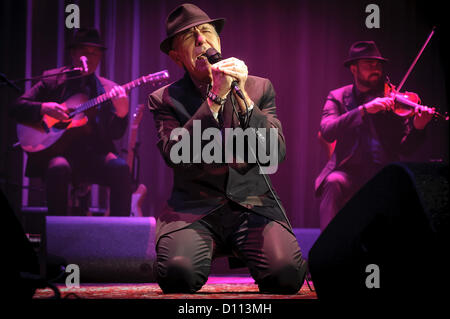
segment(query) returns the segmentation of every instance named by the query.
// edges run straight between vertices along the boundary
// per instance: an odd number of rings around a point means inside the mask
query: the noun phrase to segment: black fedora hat
[[[215,28],[218,34],[220,33],[224,25],[225,19],[221,18],[215,19],[211,19],[203,10],[192,4],[186,3],[177,7],[171,11],[167,18],[166,23],[166,33],[167,35],[166,39],[161,42],[160,47],[161,51],[168,54],[171,49],[171,44],[174,36],[186,30],[195,26],[207,23],[211,23]]]
[[[106,49],[101,40],[100,35],[97,29],[93,28],[79,28],[74,31],[71,41],[67,47],[69,49],[77,46],[84,45],[93,46],[98,47],[104,50]]]
[[[348,59],[344,60],[344,66],[348,67],[350,65],[357,60],[362,59],[373,59],[385,62],[390,61],[387,59],[382,57],[380,52],[377,47],[374,41],[360,41],[353,43],[349,51]]]

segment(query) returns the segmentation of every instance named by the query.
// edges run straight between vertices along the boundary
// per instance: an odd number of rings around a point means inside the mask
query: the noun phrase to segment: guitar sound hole
[[[70,123],[70,121],[65,122],[61,121],[53,125],[54,128],[59,129],[66,129]]]

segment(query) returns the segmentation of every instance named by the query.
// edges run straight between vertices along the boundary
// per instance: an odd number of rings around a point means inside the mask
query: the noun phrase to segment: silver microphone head
[[[86,74],[89,70],[88,69],[87,60],[88,60],[86,56],[82,56],[81,55],[80,60],[82,63],[83,69]]]

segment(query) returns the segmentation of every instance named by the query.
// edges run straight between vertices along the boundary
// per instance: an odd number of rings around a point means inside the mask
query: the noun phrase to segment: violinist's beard
[[[360,77],[358,77],[358,80],[359,84],[370,89],[370,90],[374,90],[379,88],[382,87],[383,83],[383,76],[381,75],[377,75],[376,77],[372,75],[370,75],[367,80]]]

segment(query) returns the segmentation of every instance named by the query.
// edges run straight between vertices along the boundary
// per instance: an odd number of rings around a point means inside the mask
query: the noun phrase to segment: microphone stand
[[[6,77],[6,75],[2,73],[0,73],[0,78],[5,82],[1,83],[2,86],[6,86],[6,85],[11,87],[16,90],[16,91],[20,93],[21,91],[19,87],[18,87]]]
[[[14,83],[19,83],[28,81],[39,80],[45,78],[50,77],[67,74],[75,72],[82,72],[83,68],[79,67],[75,67],[67,70],[61,71],[61,72],[44,75],[36,76],[29,78],[25,78],[11,81],[2,73],[0,73],[0,77],[3,81],[3,83],[0,83],[0,87],[5,86],[10,86],[16,90],[16,91],[21,92],[20,88]]]

